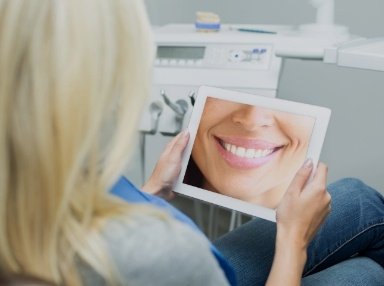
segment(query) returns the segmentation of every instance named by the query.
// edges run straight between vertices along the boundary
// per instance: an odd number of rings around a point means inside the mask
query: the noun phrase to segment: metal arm
[[[176,113],[177,117],[177,118],[182,119],[187,111],[188,109],[188,104],[185,100],[181,99],[177,100],[175,103],[171,101],[167,95],[166,94],[164,90],[161,90],[160,93],[163,98],[165,103]]]

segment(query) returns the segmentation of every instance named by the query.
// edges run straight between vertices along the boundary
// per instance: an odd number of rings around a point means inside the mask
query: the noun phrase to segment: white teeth
[[[245,155],[246,149],[243,147],[237,147],[235,155],[239,156],[240,157],[245,157]]]
[[[246,158],[253,158],[255,155],[255,149],[247,149],[245,155]]]
[[[243,147],[236,146],[228,143],[224,143],[224,148],[229,152],[239,157],[243,157],[251,159],[254,158],[258,158],[265,157],[269,155],[273,152],[273,149],[247,149]]]

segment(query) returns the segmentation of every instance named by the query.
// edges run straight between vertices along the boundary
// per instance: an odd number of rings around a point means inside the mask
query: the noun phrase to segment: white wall
[[[328,164],[330,169],[329,181],[333,181],[339,178],[349,176],[359,177],[383,193],[384,190],[384,73],[364,70],[342,68],[313,61],[287,60],[284,65],[278,97],[287,99],[330,107],[333,113],[321,159]],[[315,11],[308,1],[302,0],[236,0],[188,0],[146,0],[147,7],[153,25],[162,25],[168,23],[192,23],[195,18],[195,11],[202,10],[212,11],[219,14],[223,23],[276,24],[283,24],[296,25],[313,22],[315,18]],[[353,1],[349,0],[336,0],[336,23],[349,26],[352,33],[367,37],[384,36],[384,0]]]

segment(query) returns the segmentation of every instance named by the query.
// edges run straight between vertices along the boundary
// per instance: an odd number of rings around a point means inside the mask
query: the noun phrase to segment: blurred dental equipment
[[[165,91],[161,89],[160,94],[164,100],[164,101],[168,107],[169,106],[172,111],[174,111],[174,120],[173,122],[175,126],[173,130],[166,130],[160,131],[162,135],[169,136],[176,136],[180,131],[181,133],[184,117],[189,107],[188,102],[184,99],[178,99],[174,102],[167,96]]]
[[[281,60],[274,55],[274,46],[278,35],[272,34],[256,34],[242,33],[235,29],[230,29],[228,25],[223,25],[219,33],[200,33],[191,25],[173,24],[154,29],[157,49],[154,71],[154,78],[151,98],[141,123],[140,130],[143,134],[150,135],[160,134],[164,136],[173,136],[180,132],[186,125],[194,100],[194,92],[201,85],[210,85],[242,90],[275,97],[277,88],[281,64]],[[266,29],[259,27],[265,30],[284,30],[289,28],[283,26],[273,26]],[[164,104],[161,110],[152,108],[155,102]]]
[[[335,5],[334,0],[309,0],[310,4],[317,9],[316,19],[316,23],[302,25],[298,28],[302,31],[314,34],[318,34],[319,36],[334,37],[348,37],[348,28],[345,26],[335,24]]]
[[[281,57],[317,60],[323,60],[325,49],[345,42],[350,40],[351,36],[349,33],[348,27],[335,24],[334,5],[334,0],[309,0],[310,4],[317,9],[316,19],[316,23],[303,24],[289,33],[281,36],[276,46],[276,55]]]
[[[317,8],[316,23],[320,25],[333,25],[334,23],[334,0],[312,0],[308,1],[316,8]]]
[[[326,63],[339,65],[339,66],[380,71],[384,71],[384,38],[378,38],[368,39],[354,35],[349,34],[348,27],[335,24],[334,6],[335,6],[334,0],[309,0],[312,5],[317,9],[316,23],[300,25],[296,31],[292,31],[280,36],[277,42],[275,52],[278,57],[320,60]]]
[[[162,102],[158,100],[151,102],[148,108],[149,116],[144,117],[141,122],[140,131],[145,134],[153,135],[157,133],[160,115],[162,114],[164,108]]]

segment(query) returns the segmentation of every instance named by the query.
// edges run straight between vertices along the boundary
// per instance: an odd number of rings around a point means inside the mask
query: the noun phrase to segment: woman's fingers
[[[300,193],[303,189],[305,185],[309,178],[313,168],[313,163],[311,159],[307,159],[298,171],[292,181],[289,187],[288,188],[287,193]]]
[[[326,165],[322,163],[319,163],[315,174],[313,178],[309,184],[308,185],[308,192],[313,192],[316,197],[317,198],[319,203],[324,205],[324,207],[328,210],[330,209],[330,205],[331,197],[327,190],[327,179],[328,169]]]
[[[323,163],[320,162],[317,167],[316,173],[315,174],[313,178],[313,181],[317,182],[322,185],[320,186],[326,188],[326,184],[328,172],[328,170],[327,166]]]
[[[174,146],[183,135],[183,133],[188,132],[186,131],[182,131],[184,132],[180,132],[178,135],[171,139],[170,143],[169,141],[165,148],[163,152],[164,153],[171,153],[171,151]]]

